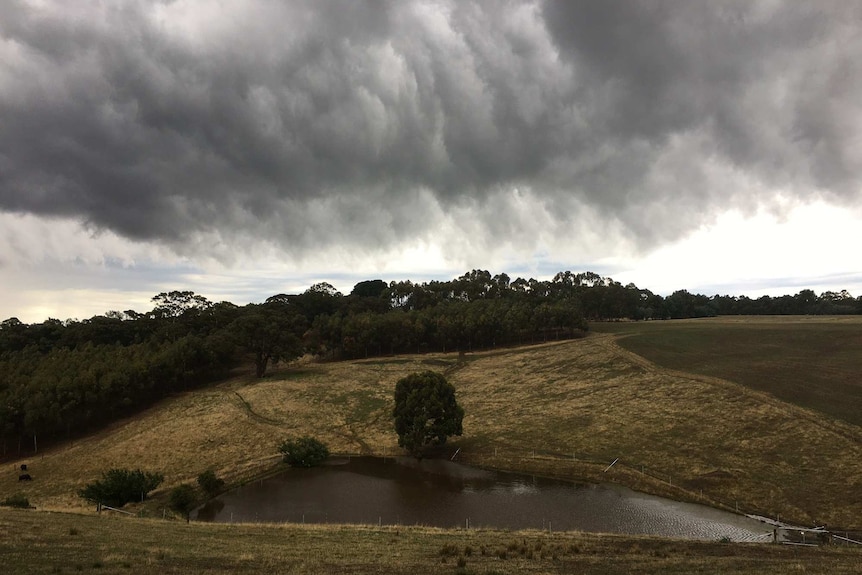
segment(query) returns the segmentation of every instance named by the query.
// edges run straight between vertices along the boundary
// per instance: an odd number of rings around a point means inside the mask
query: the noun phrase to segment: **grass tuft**
[[[459,548],[456,544],[448,543],[441,547],[438,553],[441,557],[453,557],[459,555]]]

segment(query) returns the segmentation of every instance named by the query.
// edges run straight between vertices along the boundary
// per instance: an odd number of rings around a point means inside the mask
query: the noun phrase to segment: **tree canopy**
[[[454,388],[441,373],[430,371],[412,373],[396,382],[393,413],[395,429],[399,439],[399,446],[403,447],[413,456],[421,458],[428,446],[445,444],[448,437],[462,434],[463,409],[457,404]]]
[[[294,439],[287,439],[279,446],[279,450],[283,455],[284,461],[293,467],[312,467],[322,464],[329,456],[329,451],[327,446],[319,440],[306,436]]]
[[[246,309],[230,326],[230,331],[245,351],[253,354],[257,378],[263,377],[270,362],[289,361],[301,356],[303,352],[302,338],[306,324],[305,318],[288,304],[272,302],[260,305],[249,304]]]
[[[152,297],[152,311],[112,311],[84,320],[50,318],[41,323],[27,324],[14,317],[0,321],[0,455],[46,444],[79,435],[136,412],[168,395],[219,381],[241,365],[253,365],[255,376],[264,377],[271,364],[308,354],[323,361],[408,353],[469,351],[579,337],[587,331],[587,321],[683,318],[721,315],[862,314],[862,299],[845,291],[816,293],[809,289],[780,297],[710,296],[680,290],[664,296],[590,272],[560,271],[550,280],[516,277],[474,269],[452,280],[427,282],[368,280],[357,283],[347,296],[328,283],[316,283],[302,293],[272,295],[263,303],[238,306],[228,302],[214,303],[190,291],[167,291]]]

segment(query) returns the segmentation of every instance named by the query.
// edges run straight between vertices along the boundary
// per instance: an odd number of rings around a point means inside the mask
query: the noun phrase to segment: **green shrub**
[[[79,496],[92,502],[111,506],[120,507],[131,501],[139,501],[146,498],[150,492],[160,485],[164,478],[162,474],[141,471],[140,469],[133,470],[113,468],[103,473],[101,479],[87,485],[84,489],[79,491]]]
[[[198,475],[197,479],[197,483],[208,497],[213,497],[222,491],[225,485],[225,481],[216,476],[215,472],[211,470],[208,470]]]
[[[173,489],[170,494],[169,505],[172,510],[180,514],[185,518],[187,522],[190,520],[190,514],[196,503],[195,489],[190,485],[186,484],[181,484]]]
[[[289,439],[285,441],[279,446],[279,450],[284,456],[284,461],[294,467],[311,467],[321,464],[329,455],[329,451],[326,445],[318,440],[307,436],[296,439]]]
[[[16,508],[21,508],[30,509],[30,504],[29,499],[20,494],[16,494],[6,498],[1,505]]]

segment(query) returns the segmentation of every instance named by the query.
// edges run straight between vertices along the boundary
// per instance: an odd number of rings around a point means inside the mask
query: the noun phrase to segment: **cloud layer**
[[[858,206],[862,171],[862,3],[837,0],[812,3],[765,1],[674,2],[601,0],[576,2],[244,1],[211,2],[207,0],[84,2],[10,0],[0,10],[0,211],[68,219],[139,242],[154,242],[185,256],[207,255],[225,260],[266,247],[300,259],[323,247],[368,252],[407,242],[431,241],[445,229],[444,251],[519,249],[529,251],[549,242],[600,235],[607,228],[641,250],[677,239],[732,207],[752,212],[819,200]]]

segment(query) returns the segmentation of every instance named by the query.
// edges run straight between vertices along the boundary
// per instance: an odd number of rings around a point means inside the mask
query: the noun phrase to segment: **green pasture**
[[[666,368],[727,379],[755,390],[766,392],[781,400],[816,411],[857,426],[862,426],[862,316],[782,316],[754,317],[730,317],[668,321],[597,323],[590,326],[594,331],[617,334],[620,346]]]

